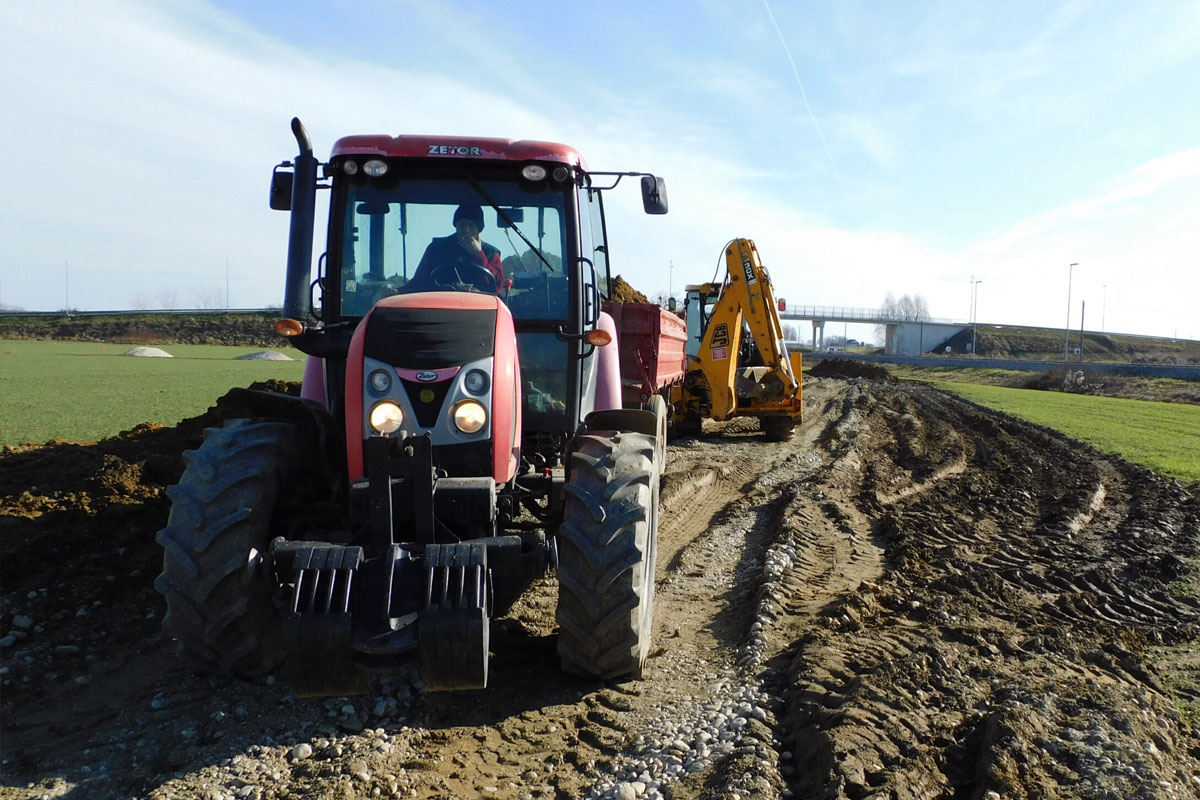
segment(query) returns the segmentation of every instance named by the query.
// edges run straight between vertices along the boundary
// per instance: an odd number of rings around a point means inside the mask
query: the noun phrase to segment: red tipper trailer
[[[619,360],[622,385],[622,402],[627,407],[645,404],[653,394],[683,379],[686,368],[686,324],[682,319],[656,304],[644,303],[613,303],[606,303],[606,311],[613,317],[618,335]]]

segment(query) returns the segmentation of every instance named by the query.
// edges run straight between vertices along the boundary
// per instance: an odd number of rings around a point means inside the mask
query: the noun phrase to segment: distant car
[[[827,353],[833,353],[838,352],[838,348],[834,346],[829,346],[825,349]]]

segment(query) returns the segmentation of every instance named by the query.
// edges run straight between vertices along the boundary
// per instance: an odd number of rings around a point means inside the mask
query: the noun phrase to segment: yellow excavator
[[[801,354],[787,352],[772,284],[754,243],[748,239],[735,239],[725,247],[725,281],[686,286],[685,315],[687,327],[687,371],[683,382],[672,390],[673,432],[676,436],[699,435],[703,419],[724,420],[741,416],[757,416],[768,441],[784,441],[789,439],[802,414]]]

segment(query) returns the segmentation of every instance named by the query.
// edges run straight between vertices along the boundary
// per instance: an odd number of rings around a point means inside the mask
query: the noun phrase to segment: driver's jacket
[[[409,287],[418,286],[423,290],[433,289],[432,273],[437,267],[450,264],[464,264],[476,261],[494,275],[499,286],[503,281],[502,266],[499,249],[486,242],[482,242],[482,252],[471,254],[456,242],[456,234],[444,237],[434,237],[427,247],[408,285]]]

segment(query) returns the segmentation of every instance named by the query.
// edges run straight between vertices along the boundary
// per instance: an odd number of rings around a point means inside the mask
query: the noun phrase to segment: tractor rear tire
[[[795,422],[791,417],[785,416],[760,417],[761,428],[765,435],[767,440],[773,442],[784,442],[790,440],[793,434]]]
[[[659,476],[658,451],[653,437],[638,433],[595,432],[579,437],[570,457],[570,475],[564,490],[564,519],[558,535],[558,567],[559,591],[557,618],[560,627],[558,649],[563,669],[569,673],[604,679],[627,677],[640,678],[649,651],[653,617]]]
[[[272,524],[281,492],[297,464],[296,429],[290,424],[234,419],[220,427],[206,429],[202,447],[184,454],[186,466],[179,483],[167,491],[172,503],[167,526],[158,532],[156,539],[163,548],[163,570],[154,583],[156,590],[166,598],[167,611],[162,623],[166,633],[176,639],[180,657],[198,669],[247,679],[270,671],[282,661],[281,616],[273,603],[271,586],[259,573],[261,556],[267,552],[272,535]]]

